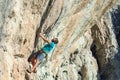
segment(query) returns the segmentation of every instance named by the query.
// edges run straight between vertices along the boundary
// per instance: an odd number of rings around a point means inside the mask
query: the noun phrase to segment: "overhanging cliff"
[[[119,38],[118,36],[120,32],[120,26],[119,22],[120,18],[118,17],[120,12],[120,1],[114,0],[10,0],[1,0],[0,3],[0,66],[1,64],[0,71],[0,79],[3,80],[116,80],[120,79],[119,62],[120,62],[119,47]],[[59,43],[53,52],[49,54],[48,60],[43,66],[39,66],[36,74],[29,74],[25,71],[28,67],[28,63],[27,60],[29,55],[31,54],[34,49],[38,50],[43,46],[44,42],[39,38],[35,36],[39,33],[43,33],[46,38],[51,39],[54,37],[58,37]]]

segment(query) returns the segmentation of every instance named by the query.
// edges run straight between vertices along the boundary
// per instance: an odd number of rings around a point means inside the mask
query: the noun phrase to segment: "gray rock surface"
[[[120,80],[120,72],[119,67],[120,59],[120,48],[119,50],[120,43],[119,39],[120,39],[120,1],[118,0],[0,0],[0,66],[1,64],[0,71],[0,80]],[[25,71],[28,67],[28,63],[27,60],[29,56],[33,50],[38,50],[46,43],[35,35],[41,32],[47,39],[51,39],[54,37],[58,37],[59,43],[54,50],[48,56],[47,60],[45,60],[38,66],[37,70],[38,70],[36,74],[32,73],[33,74],[29,74]]]

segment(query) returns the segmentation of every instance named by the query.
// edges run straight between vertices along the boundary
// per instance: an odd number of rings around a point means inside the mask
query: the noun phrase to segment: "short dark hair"
[[[57,44],[59,42],[58,39],[59,38],[53,38],[56,40],[52,42],[56,43],[54,44]]]

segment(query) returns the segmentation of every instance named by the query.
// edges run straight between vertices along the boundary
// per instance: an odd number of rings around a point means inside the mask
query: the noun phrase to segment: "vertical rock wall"
[[[120,25],[119,23],[120,19],[118,14],[120,13],[119,10],[119,5],[120,1],[118,1],[115,6],[110,9],[109,10],[101,19],[101,20],[96,23],[96,25],[95,25],[91,28],[92,32],[93,39],[93,43],[91,47],[92,52],[97,60],[99,67],[99,75],[101,78],[101,80],[118,80],[120,79],[119,62],[120,62],[119,57],[120,59],[119,53],[120,55],[119,50],[119,29],[120,31],[119,27]]]
[[[29,54],[30,54],[34,47],[35,36],[36,34],[36,30],[39,26],[41,12],[42,12],[44,7],[42,6],[46,5],[46,3],[42,1],[41,2],[36,1],[32,1],[16,0],[1,0],[0,3],[0,23],[0,43],[0,65],[1,63],[0,72],[0,79],[3,80],[24,80],[25,76],[25,70],[28,64],[27,63],[27,59]]]
[[[118,57],[118,48],[117,43],[113,29],[112,23],[115,21],[111,22],[110,12],[104,16],[103,16],[106,11],[117,1],[115,0],[10,0],[12,1],[6,0],[1,0],[0,3],[0,66],[1,64],[0,71],[0,79],[3,80],[101,80],[105,79],[107,80],[120,79],[118,78],[114,78],[114,74],[112,78],[108,76],[110,72],[105,68],[113,63],[119,60],[114,60],[114,56]],[[56,47],[54,51],[49,54],[47,59],[48,59],[46,63],[40,63],[45,65],[41,66],[41,65],[37,68],[38,70],[36,74],[30,74],[26,73],[26,68],[28,68],[28,64],[27,59],[34,49],[38,50],[43,46],[44,42],[35,35],[41,32],[41,33],[50,40],[54,37],[58,37],[60,43]],[[116,62],[115,66],[110,66],[112,72],[116,72],[112,69],[118,65]],[[112,14],[117,14],[112,11]],[[119,70],[117,75],[119,76]],[[115,34],[118,35],[118,33]],[[118,8],[119,10],[119,5]]]

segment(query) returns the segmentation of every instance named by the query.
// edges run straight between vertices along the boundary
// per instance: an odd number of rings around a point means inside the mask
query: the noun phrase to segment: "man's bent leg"
[[[35,71],[36,68],[39,64],[40,62],[37,58],[35,65],[32,67],[31,72]]]
[[[31,61],[32,66],[34,66],[36,62],[36,61],[35,57],[32,57],[30,63]]]

